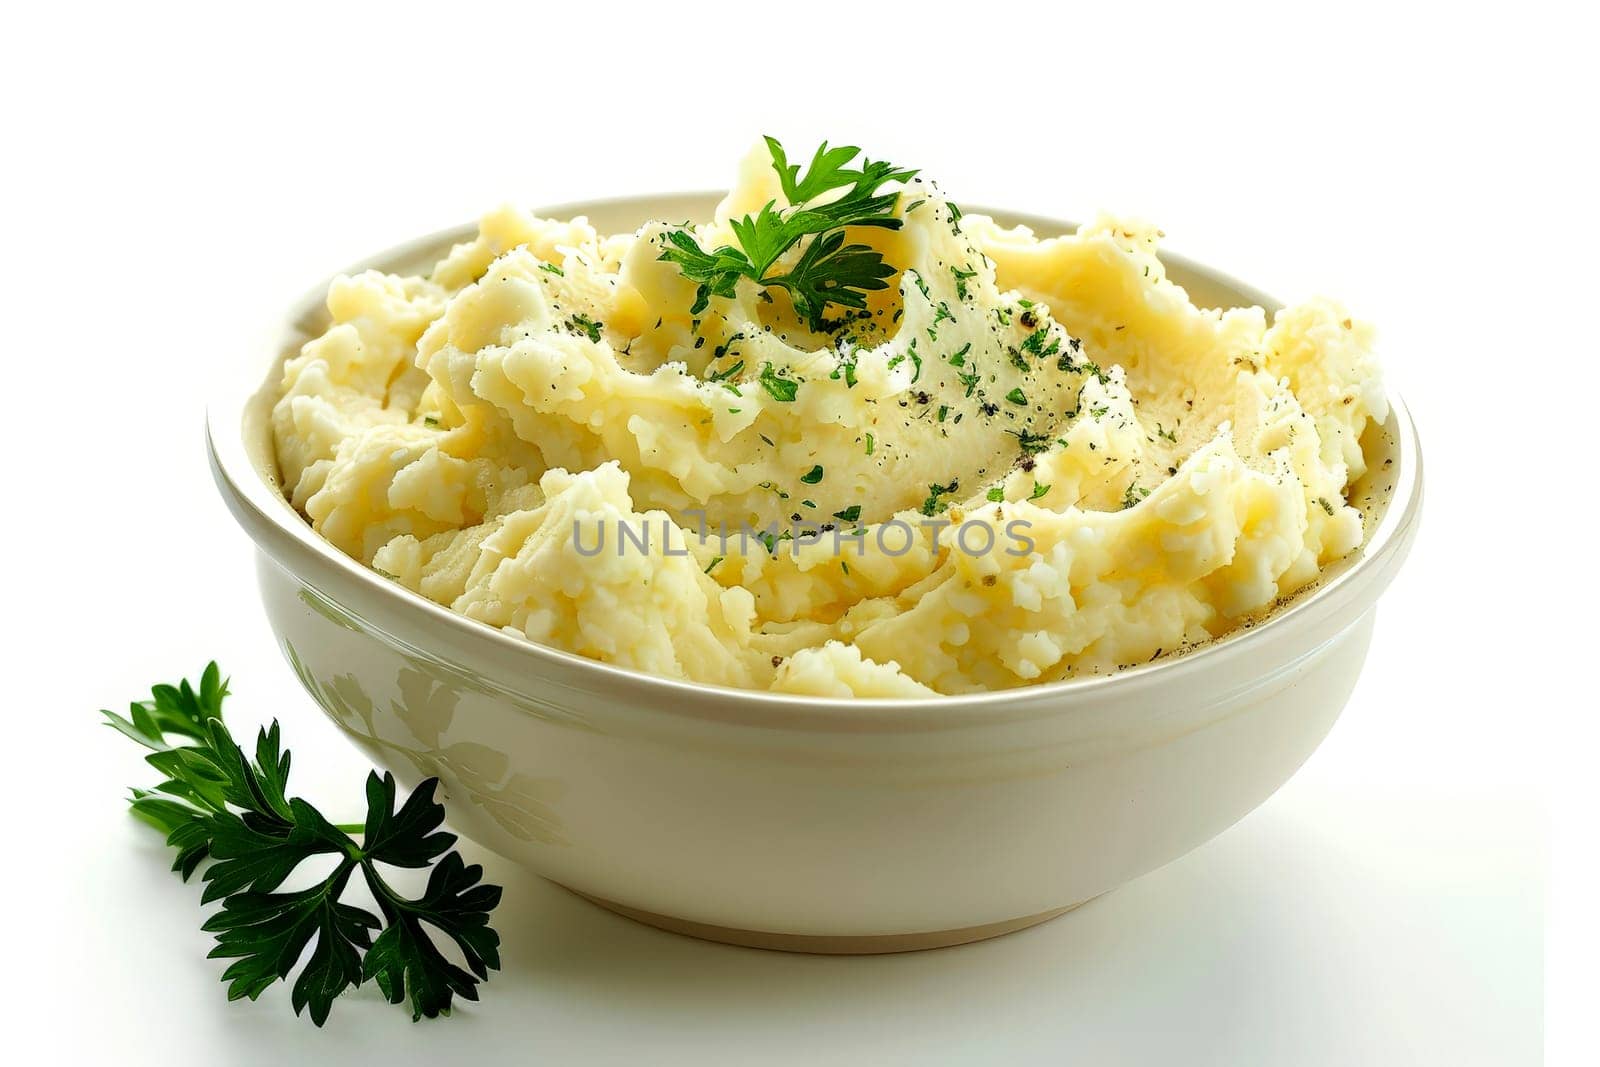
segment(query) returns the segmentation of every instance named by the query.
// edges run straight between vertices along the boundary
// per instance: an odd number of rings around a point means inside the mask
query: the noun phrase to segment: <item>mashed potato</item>
[[[785,290],[745,283],[697,310],[697,285],[661,256],[673,227],[659,222],[620,236],[506,207],[483,218],[477,239],[456,247],[423,278],[368,272],[335,280],[327,297],[333,325],[286,363],[273,419],[278,462],[293,503],[338,549],[461,614],[545,644],[650,673],[717,684],[837,697],[924,696],[1019,686],[1120,668],[1218,636],[1308,583],[1361,542],[1363,522],[1344,494],[1365,469],[1362,430],[1387,414],[1368,328],[1332,302],[1315,301],[1268,317],[1261,309],[1199,310],[1165,275],[1151,226],[1104,216],[1071,235],[1046,239],[959,211],[921,178],[907,181],[892,209],[900,227],[851,227],[896,273],[857,310],[835,307],[821,324],[797,312]],[[732,222],[785,198],[765,147],[752,154],[714,218],[690,231],[705,250],[736,241]]]

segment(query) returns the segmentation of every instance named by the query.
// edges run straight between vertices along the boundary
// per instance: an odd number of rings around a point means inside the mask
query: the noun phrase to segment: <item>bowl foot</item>
[[[645,911],[592,895],[569,889],[574,894],[614,913],[653,927],[705,940],[738,946],[799,953],[848,955],[908,952],[952,946],[998,937],[1048,921],[1080,906],[1081,902],[1023,917],[956,929],[905,934],[865,935],[810,935],[730,928]]]

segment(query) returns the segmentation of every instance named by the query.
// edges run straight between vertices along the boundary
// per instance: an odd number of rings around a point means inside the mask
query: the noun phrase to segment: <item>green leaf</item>
[[[216,860],[203,875],[205,885],[202,904],[246,891],[264,893],[274,890],[304,861],[318,854],[356,852],[353,843],[302,800],[294,800],[294,818],[285,835],[282,823],[250,813],[241,816],[226,812],[209,817],[211,857]]]
[[[800,165],[789,165],[782,144],[770,135],[765,140],[783,191],[790,204],[797,206],[835,188],[857,184],[861,175],[859,171],[848,171],[843,168],[860,153],[860,149],[852,146],[842,146],[830,149],[826,141],[819,144],[804,177],[800,176]]]
[[[295,893],[243,893],[231,897],[201,928],[216,935],[216,944],[207,957],[236,960],[223,972],[229,999],[255,998],[274,982],[286,978],[314,936],[318,942],[311,959],[290,993],[296,1014],[309,1005],[312,1021],[319,1026],[327,1019],[333,999],[349,986],[361,983],[360,952],[370,947],[370,931],[380,927],[379,919],[364,910],[338,902],[356,865],[348,860],[320,885]]]
[[[166,798],[156,793],[135,789],[130,804],[131,811],[145,821],[168,834],[205,817],[205,813],[188,804]]]
[[[434,868],[422,898],[413,902],[396,897],[369,866],[364,868],[370,886],[389,923],[365,957],[364,976],[375,980],[392,1003],[403,1003],[409,994],[413,1018],[434,1017],[449,1010],[454,996],[477,1001],[477,983],[499,966],[498,935],[487,925],[488,913],[498,904],[501,893],[499,887],[480,884],[481,867],[465,865],[457,853],[451,852]],[[463,970],[444,957],[423,927],[431,926],[454,942],[472,973]]]
[[[370,861],[405,867],[425,866],[454,842],[453,834],[433,832],[443,819],[443,808],[432,799],[437,780],[431,778],[417,787],[397,814],[393,810],[395,792],[393,776],[373,774],[368,778],[367,859],[363,861],[363,873],[389,924],[366,957],[365,976],[374,978],[391,1002],[402,1003],[409,992],[414,1019],[447,1012],[454,994],[476,1001],[476,983],[499,965],[498,936],[488,925],[488,916],[500,899],[500,887],[481,884],[482,867],[465,865],[458,852],[448,852],[432,870],[423,897],[411,901],[394,892]],[[423,925],[434,928],[455,942],[472,974],[447,961],[430,939]]]
[[[817,149],[803,177],[799,165],[789,164],[782,144],[770,135],[765,140],[784,195],[791,205],[799,206],[835,189],[849,188],[848,198],[861,199],[869,196],[878,187],[890,180],[908,181],[918,173],[915,169],[898,168],[883,162],[873,163],[864,159],[861,169],[852,170],[845,167],[861,153],[859,148],[851,146],[829,147],[825,141]]]
[[[142,745],[157,750],[169,748],[163,736],[172,734],[195,740],[204,740],[208,721],[221,718],[223,700],[228,694],[227,685],[214,661],[204,669],[198,691],[186,680],[176,686],[161,684],[152,687],[151,700],[131,703],[129,718],[125,719],[109,711],[102,711],[111,726]]]
[[[860,310],[865,307],[865,293],[888,287],[885,279],[896,273],[875,249],[859,244],[844,245],[846,227],[900,228],[903,222],[895,213],[900,193],[882,193],[878,190],[889,181],[908,182],[918,171],[863,159],[859,169],[847,167],[861,153],[857,147],[820,145],[806,171],[789,163],[781,143],[768,136],[767,145],[789,208],[780,210],[774,201],[767,203],[755,214],[729,220],[737,245],[706,251],[686,229],[667,231],[660,260],[672,262],[697,288],[691,314],[703,312],[712,297],[733,297],[742,278],[765,288],[784,288],[812,330],[823,330],[828,305]],[[779,259],[810,237],[793,268],[774,277],[768,274]],[[817,198],[843,190],[840,195],[824,203],[815,203]]]
[[[368,811],[363,838],[365,856],[397,867],[410,868],[427,867],[435,858],[449,850],[457,839],[448,832],[433,832],[443,823],[444,809],[433,799],[438,779],[428,778],[414,790],[398,813],[394,811],[396,784],[392,774],[385,773],[380,779],[375,771],[368,775],[366,786]]]
[[[173,830],[166,842],[179,851],[171,869],[179,874],[186,882],[201,863],[210,858],[211,833],[203,816]]]
[[[658,258],[676,264],[687,279],[698,283],[696,298],[690,310],[691,314],[698,314],[707,308],[711,296],[730,297],[734,295],[739,278],[748,275],[753,270],[744,254],[726,246],[714,253],[706,253],[686,230],[669,231],[665,236],[669,245]]]
[[[309,1006],[311,1019],[316,1026],[322,1026],[329,1014],[333,1000],[347,988],[359,985],[363,978],[362,950],[368,947],[369,931],[379,926],[374,917],[364,910],[338,903],[318,908],[317,944],[291,990],[291,1005],[297,1015]]]
[[[730,226],[748,263],[747,276],[758,281],[777,258],[807,232],[803,219],[797,216],[786,220],[776,212],[774,202],[768,202],[757,215],[730,220]]]
[[[877,250],[858,244],[844,245],[845,234],[842,230],[829,233],[810,243],[788,273],[765,280],[767,285],[787,290],[798,312],[805,318],[812,329],[822,329],[825,308],[830,303],[856,309],[866,308],[866,292],[882,290],[888,287],[886,279],[896,273]]]
[[[148,711],[141,705],[136,703],[130,706],[130,718],[124,718],[108,710],[102,710],[101,714],[106,717],[108,725],[143,746],[159,751],[167,747],[161,739],[159,728],[155,726]]]
[[[481,883],[482,868],[467,865],[452,848],[457,838],[440,829],[445,812],[434,798],[438,780],[427,780],[399,805],[394,777],[369,774],[363,844],[359,844],[306,801],[288,794],[290,762],[277,722],[258,732],[252,757],[236,744],[220,716],[226,684],[213,663],[196,685],[159,686],[125,718],[105,712],[109,724],[151,751],[145,760],[167,777],[153,789],[133,789],[129,805],[136,816],[163,831],[177,855],[172,868],[186,880],[204,864],[202,902],[222,901],[202,928],[217,935],[211,957],[233,960],[223,974],[230,999],[255,998],[275,981],[286,980],[304,956],[291,988],[292,1009],[322,1026],[337,995],[372,975],[391,999],[411,998],[413,1017],[447,1014],[455,995],[477,1000],[477,986],[498,963],[498,936],[487,923],[501,889]],[[424,895],[414,901],[393,890],[378,871],[379,865],[432,869]],[[309,888],[287,893],[278,890],[308,859],[338,856],[330,873]],[[340,901],[356,869],[380,904],[383,918]],[[451,964],[429,939],[430,927],[455,943],[470,970]],[[172,737],[195,742],[173,746]]]

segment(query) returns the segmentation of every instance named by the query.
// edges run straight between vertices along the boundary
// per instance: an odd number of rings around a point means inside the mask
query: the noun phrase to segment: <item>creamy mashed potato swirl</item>
[[[884,289],[812,330],[781,291],[749,284],[693,313],[697,286],[661,256],[671,225],[652,222],[633,234],[599,235],[584,219],[548,220],[508,207],[485,216],[476,240],[457,246],[423,278],[367,272],[331,284],[331,327],[286,363],[273,419],[278,462],[293,504],[337,547],[398,582],[464,615],[545,644],[642,671],[708,683],[838,697],[915,697],[1014,687],[1132,665],[1223,634],[1303,586],[1362,541],[1363,522],[1344,494],[1365,469],[1362,431],[1387,414],[1368,327],[1326,300],[1280,311],[1199,309],[1165,275],[1151,226],[1104,216],[1068,236],[1045,239],[958,211],[930,184],[915,178],[899,193],[899,229],[852,227],[849,239],[875,247],[897,271]],[[691,231],[705,249],[735,240],[730,222],[784,197],[764,149],[752,154],[714,218]]]

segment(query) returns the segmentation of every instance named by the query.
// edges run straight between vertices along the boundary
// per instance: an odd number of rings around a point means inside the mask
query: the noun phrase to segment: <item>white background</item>
[[[1594,945],[1594,699],[1583,664],[1595,655],[1595,197],[1593,35],[1544,5],[1525,2],[1480,19],[1460,5],[1232,9],[1210,4],[1017,10],[993,1],[938,13],[929,5],[787,5],[777,12],[588,4],[41,6],[10,10],[0,50],[3,97],[5,564],[9,709],[5,876],[7,1048],[36,1045],[126,1063],[410,1062],[519,1054],[529,1062],[945,1062],[1524,1064],[1540,1061],[1548,1002],[1551,1063],[1575,1060]],[[363,763],[303,696],[274,649],[256,603],[249,547],[216,498],[201,455],[201,420],[211,368],[267,358],[251,340],[286,302],[330,272],[401,239],[471,218],[489,206],[724,184],[739,154],[763,131],[802,147],[824,137],[922,168],[958,200],[1080,218],[1103,206],[1157,219],[1173,247],[1290,299],[1327,291],[1379,324],[1391,379],[1410,401],[1428,453],[1423,536],[1384,605],[1365,677],[1327,745],[1280,795],[1208,847],[1059,921],[985,945],[902,957],[847,960],[765,954],[681,940],[600,912],[468,845],[504,886],[505,970],[452,1019],[415,1025],[368,990],[346,997],[323,1032],[291,1016],[283,991],[228,1005],[199,927],[198,890],[167,874],[160,840],[123,813],[122,787],[148,778],[132,746],[98,725],[96,713],[218,657],[233,676],[239,725],[279,716],[295,753],[298,789],[342,817],[353,812]]]

